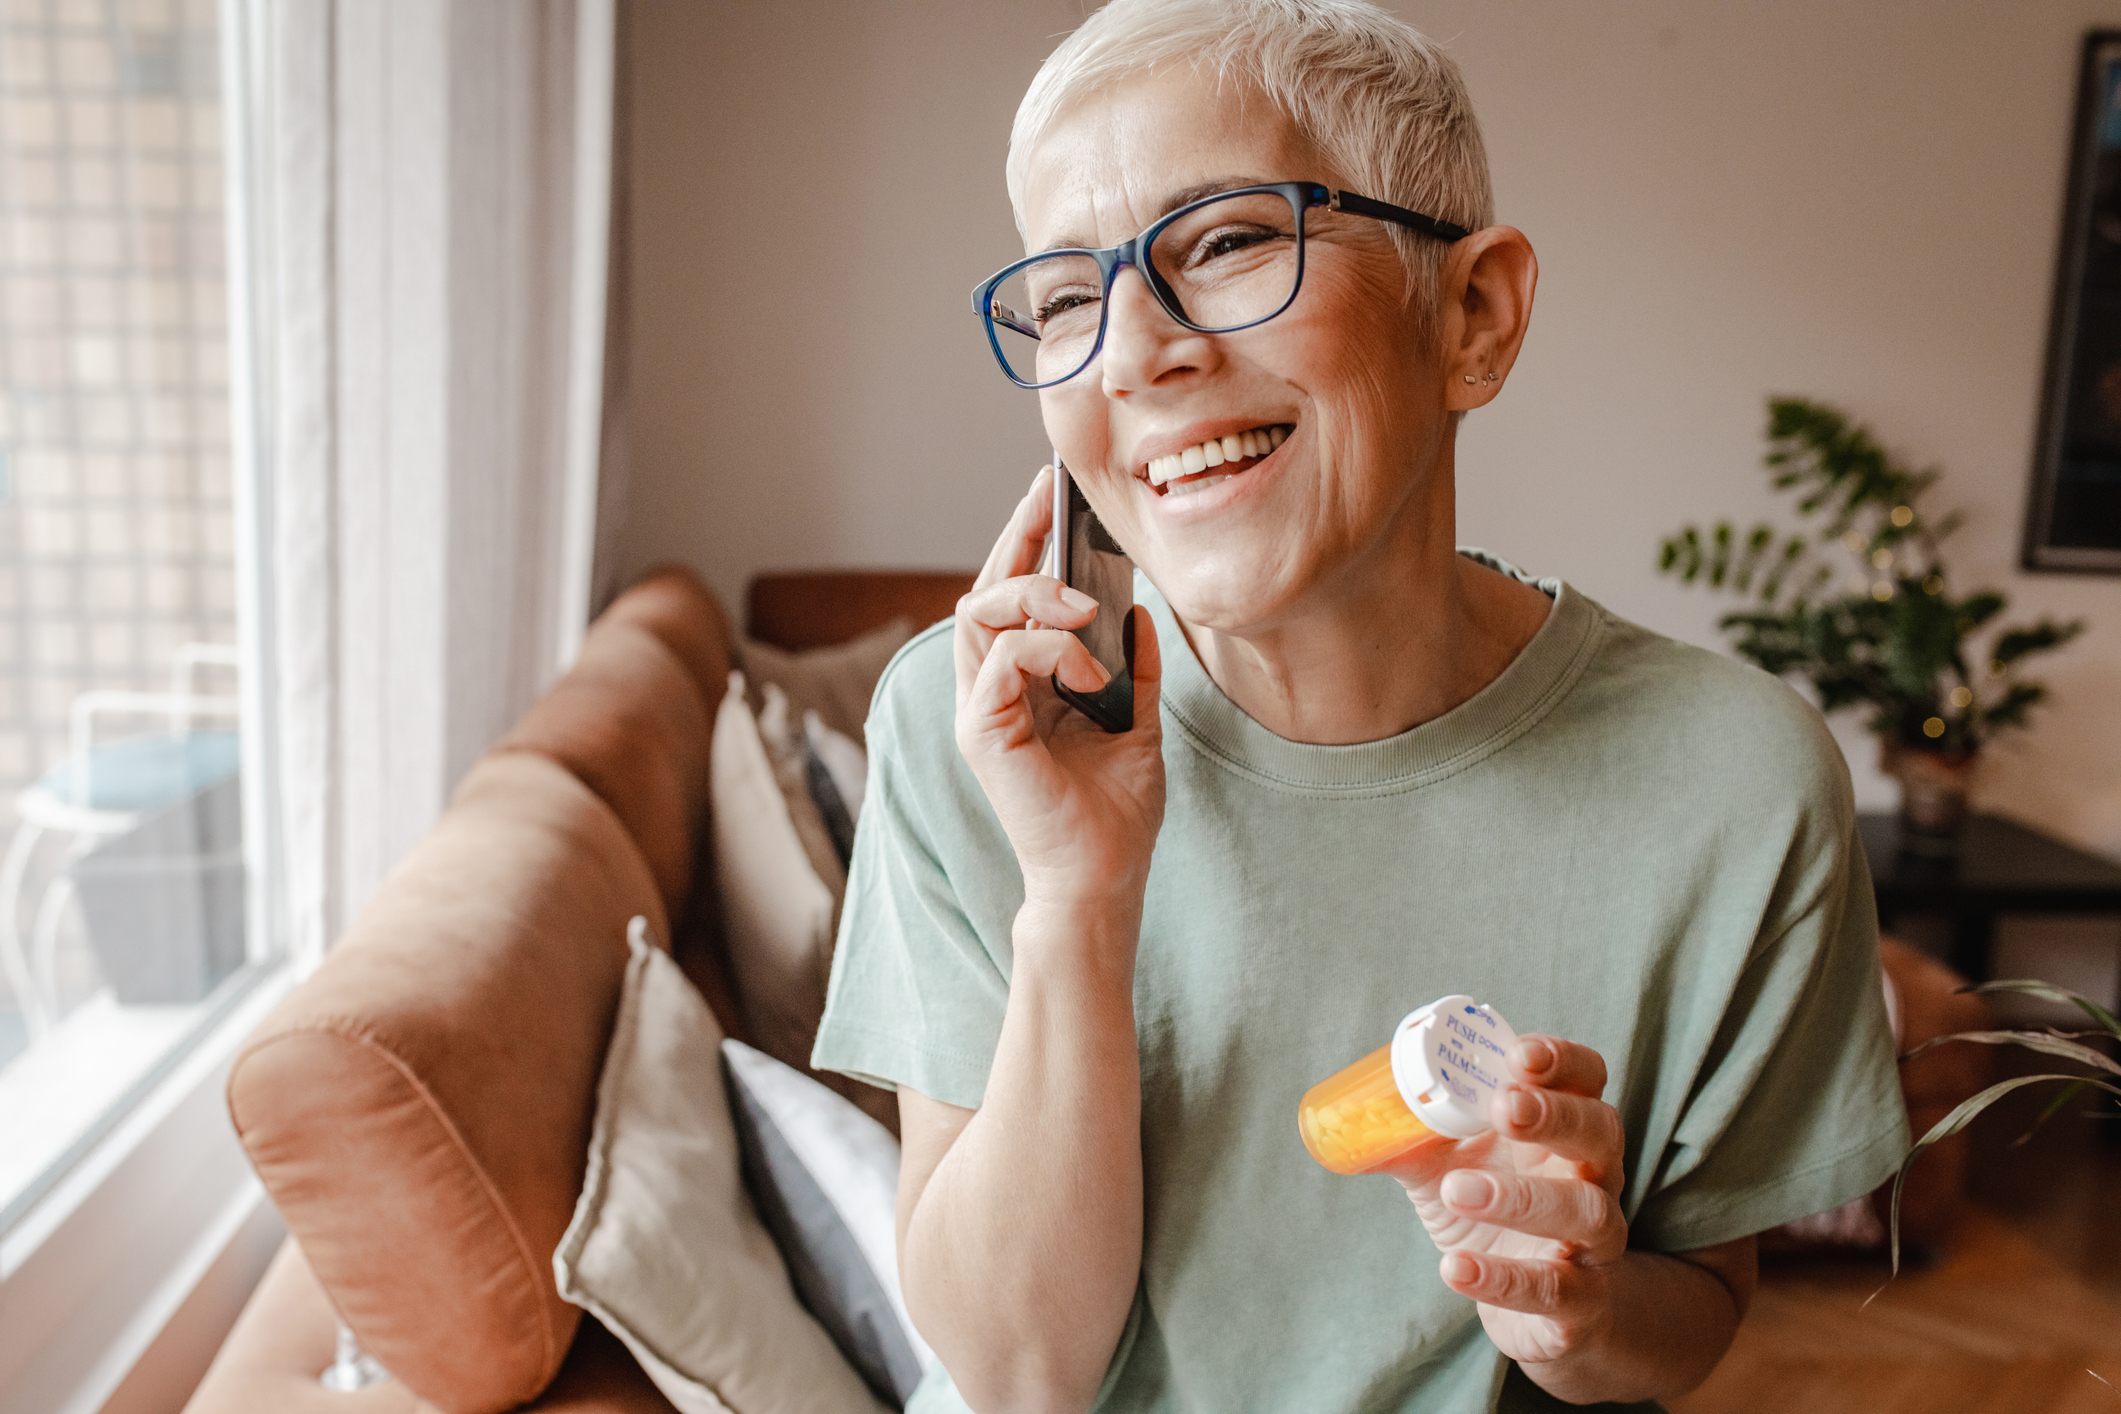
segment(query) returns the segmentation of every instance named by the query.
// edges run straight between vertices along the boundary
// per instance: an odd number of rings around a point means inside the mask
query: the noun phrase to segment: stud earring
[[[1468,374],[1463,376],[1464,383],[1471,384],[1476,382],[1474,375]]]
[[[1485,381],[1492,382],[1499,381],[1499,375],[1491,371],[1485,374]]]

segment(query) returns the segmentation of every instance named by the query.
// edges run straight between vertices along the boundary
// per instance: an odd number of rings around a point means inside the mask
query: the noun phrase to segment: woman
[[[1033,81],[1012,134],[1008,179],[1032,263],[984,287],[982,310],[1010,376],[1037,389],[1051,442],[1138,569],[1132,731],[1109,736],[1055,699],[1050,678],[1087,693],[1107,679],[1073,634],[1098,606],[1035,572],[1051,499],[1040,472],[954,620],[909,644],[880,687],[869,727],[872,773],[817,1063],[898,1087],[904,1138],[898,1233],[906,1304],[939,1358],[912,1409],[1450,1410],[1650,1401],[1697,1385],[1727,1348],[1754,1284],[1754,1233],[1866,1192],[1893,1170],[1906,1138],[1876,975],[1874,918],[1843,766],[1817,715],[1775,679],[1620,621],[1566,586],[1454,548],[1454,436],[1460,416],[1497,396],[1524,340],[1537,271],[1525,237],[1491,222],[1485,155],[1456,69],[1416,32],[1355,0],[1117,0],[1061,46]],[[1430,1142],[1383,1177],[1335,1178],[1307,1158],[1292,1120],[1304,1088],[1382,1042],[1403,1012],[1447,992],[1476,994],[1527,1031],[1483,1139]]]

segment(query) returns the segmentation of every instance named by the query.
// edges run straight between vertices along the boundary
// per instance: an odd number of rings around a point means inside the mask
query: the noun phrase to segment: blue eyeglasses
[[[1162,308],[1179,324],[1201,333],[1227,333],[1269,321],[1293,304],[1303,276],[1305,212],[1314,207],[1396,223],[1442,241],[1455,242],[1469,234],[1466,228],[1401,207],[1311,182],[1285,182],[1236,188],[1181,206],[1151,224],[1133,239],[1107,249],[1061,249],[1034,254],[1003,269],[973,290],[972,301],[999,365],[1012,382],[1029,390],[1054,386],[1076,376],[1097,357],[1105,337],[1110,290],[1121,269],[1138,269]]]

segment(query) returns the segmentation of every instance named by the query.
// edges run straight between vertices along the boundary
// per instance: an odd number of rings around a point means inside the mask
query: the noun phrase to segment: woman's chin
[[[1289,596],[1284,579],[1288,566],[1268,561],[1267,557],[1219,558],[1215,564],[1172,567],[1160,573],[1158,566],[1140,566],[1179,619],[1188,627],[1241,638],[1285,613]]]

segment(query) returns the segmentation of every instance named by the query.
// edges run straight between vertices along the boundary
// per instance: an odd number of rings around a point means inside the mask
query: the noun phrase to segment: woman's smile
[[[1212,498],[1207,494],[1238,479],[1263,479],[1284,464],[1277,451],[1296,429],[1292,422],[1253,418],[1240,418],[1192,423],[1173,432],[1144,437],[1135,450],[1132,469],[1138,495],[1145,494],[1156,502],[1151,514],[1196,517],[1233,500],[1236,492]]]

